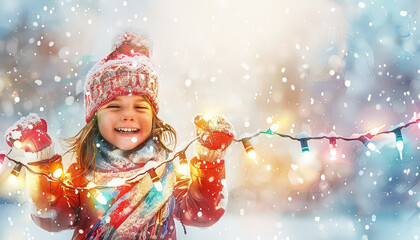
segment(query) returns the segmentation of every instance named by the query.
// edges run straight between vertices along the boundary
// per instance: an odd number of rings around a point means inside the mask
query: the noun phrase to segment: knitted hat
[[[116,39],[113,50],[107,57],[93,66],[87,74],[86,79],[84,92],[85,102],[85,119],[87,123],[99,108],[116,97],[127,95],[146,95],[152,104],[153,107],[157,114],[159,109],[158,102],[158,80],[157,75],[149,58],[150,51],[147,39],[139,36],[131,32],[125,32]]]

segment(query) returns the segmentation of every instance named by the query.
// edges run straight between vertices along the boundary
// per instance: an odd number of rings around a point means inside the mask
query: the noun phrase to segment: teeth
[[[114,130],[121,132],[130,133],[134,133],[139,131],[139,129],[135,128],[117,128]]]

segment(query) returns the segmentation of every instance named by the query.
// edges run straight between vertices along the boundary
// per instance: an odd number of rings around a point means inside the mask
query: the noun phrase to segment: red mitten
[[[19,148],[25,150],[25,156],[28,161],[38,161],[47,159],[53,156],[53,152],[52,141],[47,132],[47,124],[45,120],[38,117],[38,115],[32,113],[25,117],[23,117],[7,130],[5,136],[7,144],[11,147]]]
[[[195,145],[195,152],[197,156],[200,160],[208,161],[212,162],[218,159],[222,159],[224,154],[224,150],[232,143],[235,133],[233,126],[226,118],[221,115],[217,114],[207,114],[205,115],[196,115],[194,118],[194,123],[196,126],[197,131],[197,135],[200,136],[197,143]]]

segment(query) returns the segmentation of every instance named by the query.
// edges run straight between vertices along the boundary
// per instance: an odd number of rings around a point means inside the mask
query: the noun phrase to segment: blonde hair
[[[74,153],[77,157],[77,164],[83,171],[87,171],[91,170],[95,168],[96,157],[97,151],[94,140],[100,135],[96,114],[95,114],[83,128],[74,136],[65,140],[68,145],[69,149],[66,153]],[[158,146],[164,149],[169,152],[173,151],[168,147],[173,146],[172,149],[175,149],[177,138],[175,129],[171,126],[160,119],[157,115],[153,107],[151,107],[153,116],[152,125],[152,129],[151,133],[154,141]],[[148,103],[152,106],[147,96],[144,96]]]

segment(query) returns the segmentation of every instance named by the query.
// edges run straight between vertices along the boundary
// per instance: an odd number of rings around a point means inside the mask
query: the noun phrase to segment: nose
[[[130,112],[126,112],[122,114],[121,120],[124,122],[132,122],[134,121],[134,117],[132,113]]]

